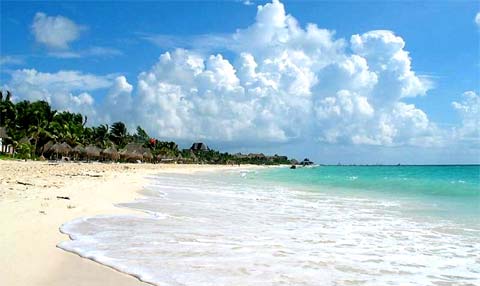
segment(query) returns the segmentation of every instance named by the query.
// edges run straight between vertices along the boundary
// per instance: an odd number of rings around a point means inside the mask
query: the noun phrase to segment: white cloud
[[[110,57],[124,54],[120,50],[108,47],[94,46],[81,50],[74,50],[70,49],[69,44],[75,41],[79,38],[82,31],[87,27],[76,24],[71,20],[63,16],[48,16],[44,13],[38,12],[35,16],[31,28],[32,32],[35,37],[36,42],[40,43],[48,48],[48,55],[56,58],[67,59],[89,57]]]
[[[113,83],[108,92],[104,100],[101,115],[102,113],[102,121],[110,123],[117,121],[123,121],[127,119],[131,119],[129,113],[131,112],[133,102],[132,101],[131,95],[133,88],[133,86],[129,84],[124,76],[119,76],[114,79]],[[129,120],[131,122],[135,120]]]
[[[112,85],[110,77],[85,74],[78,71],[61,71],[54,73],[47,73],[39,72],[34,69],[24,69],[14,71],[11,75],[11,79],[9,83],[5,88],[13,91],[14,100],[44,100],[50,103],[56,109],[82,113],[95,121],[97,117],[97,110],[94,99],[89,92],[108,88]]]
[[[24,61],[23,57],[19,56],[6,55],[4,56],[0,56],[0,66],[13,65],[21,65],[25,62]]]
[[[23,69],[21,70],[17,70],[12,73],[10,84],[14,86],[28,86],[40,90],[80,90],[89,91],[109,87],[111,84],[109,80],[105,77],[98,76],[91,74],[84,74],[78,71],[61,71],[54,73],[45,73],[37,71],[34,69]],[[28,96],[29,93],[25,94]]]
[[[46,97],[64,107],[77,102],[88,102],[88,96],[68,97],[77,92],[110,87],[102,103],[84,104],[89,107],[95,105],[97,117],[108,121],[123,120],[131,125],[140,124],[152,135],[164,138],[232,142],[239,144],[258,144],[268,142],[288,142],[310,139],[331,143],[379,145],[435,145],[441,143],[441,133],[424,112],[412,104],[403,103],[404,98],[425,95],[432,85],[413,71],[404,40],[390,31],[372,31],[352,36],[350,41],[335,38],[335,32],[309,24],[302,28],[294,17],[286,13],[283,4],[276,0],[259,7],[255,22],[245,29],[241,29],[228,36],[229,44],[217,43],[232,52],[228,59],[221,54],[206,55],[194,49],[177,49],[162,54],[155,65],[140,74],[135,88],[122,76],[113,80],[75,72],[62,71],[56,74],[40,73],[33,70],[23,70],[13,75],[12,84],[29,96]]]
[[[376,100],[387,101],[395,101],[405,97],[413,97],[426,94],[427,90],[431,87],[431,83],[417,76],[411,68],[411,60],[409,57],[408,52],[404,50],[405,44],[402,38],[389,31],[383,30],[377,30],[368,32],[362,35],[353,35],[351,38],[351,48],[356,54],[365,58],[371,70],[376,73],[380,81],[376,84],[374,92]]]
[[[222,50],[231,49],[232,39],[232,35],[228,34],[206,34],[186,36],[181,36],[162,34],[140,34],[140,38],[149,42],[163,49],[177,49],[175,48],[193,49],[207,53],[216,50]]]
[[[452,102],[453,108],[457,111],[460,116],[462,120],[462,124],[459,128],[455,128],[454,132],[456,137],[460,140],[465,140],[469,141],[472,140],[477,142],[477,144],[480,143],[480,96],[473,91],[467,91],[463,93],[462,102]]]
[[[68,49],[70,43],[76,40],[79,36],[84,27],[78,25],[68,18],[61,16],[48,16],[44,13],[38,12],[34,17],[31,28],[37,42],[46,46],[49,48],[58,49]]]
[[[118,56],[124,54],[120,50],[112,48],[105,47],[101,47],[95,46],[97,47],[91,47],[85,50],[77,51],[64,50],[60,51],[52,51],[47,54],[53,57],[65,59],[78,58],[95,56],[102,57],[109,57]]]
[[[475,22],[480,28],[480,12],[477,12],[476,16],[475,17]]]
[[[430,87],[429,83],[417,76],[411,68],[411,61],[402,38],[389,31],[374,31],[352,36],[351,45],[352,53],[347,52],[347,42],[342,39],[335,39],[333,31],[322,29],[313,24],[301,27],[293,16],[286,14],[283,4],[278,1],[259,6],[255,23],[245,29],[237,31],[226,48],[236,53],[236,58],[231,62],[218,55],[205,57],[190,50],[178,50],[163,54],[151,70],[140,75],[136,100],[144,111],[138,120],[160,136],[166,137],[196,139],[203,138],[222,141],[270,141],[285,142],[310,136],[326,142],[385,145],[408,144],[434,144],[436,129],[424,112],[412,105],[401,102],[402,98],[424,95]]]

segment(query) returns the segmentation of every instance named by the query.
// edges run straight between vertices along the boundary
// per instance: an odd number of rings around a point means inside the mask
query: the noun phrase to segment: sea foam
[[[160,175],[152,179],[143,199],[120,206],[144,211],[145,215],[100,216],[78,219],[65,224],[60,230],[70,235],[71,240],[61,243],[59,247],[133,275],[144,281],[160,285],[360,285],[480,285],[480,235],[476,226],[470,231],[450,220],[418,219],[404,214],[402,202],[372,198],[337,195],[331,193],[298,191],[281,185],[259,183],[244,173],[238,174]]]

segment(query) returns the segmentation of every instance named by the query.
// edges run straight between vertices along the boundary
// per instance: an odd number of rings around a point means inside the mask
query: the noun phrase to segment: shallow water
[[[192,175],[160,175],[152,178],[144,199],[121,206],[142,210],[148,214],[141,216],[105,216],[79,219],[63,225],[62,231],[71,235],[73,240],[61,243],[60,247],[134,275],[145,281],[160,285],[480,285],[480,241],[478,169],[468,169],[455,174],[448,170],[421,170],[423,174],[443,172],[437,179],[427,178],[442,188],[440,192],[421,180],[420,170],[378,169],[343,169],[339,167],[321,167],[316,169],[291,170],[287,169],[273,169],[257,172],[225,172],[220,174],[208,173]],[[463,180],[462,188],[453,188],[447,192],[444,183]],[[397,185],[395,181],[416,181]],[[384,177],[392,177],[392,181],[386,182]]]

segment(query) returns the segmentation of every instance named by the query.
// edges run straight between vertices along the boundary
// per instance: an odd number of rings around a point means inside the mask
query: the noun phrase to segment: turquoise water
[[[288,285],[327,286],[373,286],[386,285],[399,286],[480,285],[480,257],[479,166],[376,166],[368,167],[321,166],[301,169],[276,168],[201,172],[193,174],[159,174],[151,178],[142,198],[120,206],[142,211],[143,215],[118,215],[81,218],[67,223],[60,229],[73,240],[61,243],[59,247],[133,275],[155,285],[187,286],[249,286],[253,285],[272,286]]]
[[[306,190],[347,196],[372,197],[416,203],[422,203],[423,208],[416,208],[417,212],[433,215],[453,216],[457,218],[480,222],[480,165],[448,165],[444,166],[322,166],[310,168],[301,168],[293,170],[286,168],[275,168],[260,172],[255,176],[250,176],[251,179],[273,183],[283,184],[293,188],[302,188]]]
[[[401,196],[454,197],[472,198],[480,196],[480,165],[459,165],[455,166],[322,166],[310,168],[301,168],[294,170],[283,168],[274,168],[261,173],[261,179],[288,183],[293,185],[312,186],[327,186],[354,189],[362,191],[370,191],[387,192]]]

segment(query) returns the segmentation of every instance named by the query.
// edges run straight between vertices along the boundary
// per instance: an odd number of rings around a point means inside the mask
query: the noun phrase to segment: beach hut
[[[142,144],[136,143],[130,143],[125,146],[125,147],[120,153],[122,159],[129,162],[135,162],[144,160],[151,160],[153,159],[153,155],[151,153],[149,149],[143,147]],[[144,158],[144,153],[146,153],[146,155],[147,159]]]
[[[142,155],[144,160],[147,162],[151,162],[153,159],[154,158],[150,150],[148,149],[146,149],[143,153]]]
[[[73,149],[70,145],[65,142],[64,142],[61,144],[62,148],[62,155],[67,156],[70,154]]]
[[[94,145],[90,145],[85,148],[86,154],[88,160],[95,159],[99,159],[101,155],[101,149]]]
[[[13,154],[14,150],[12,145],[10,143],[9,145],[10,138],[7,133],[7,131],[6,127],[0,127],[0,153],[8,153]]]
[[[82,145],[78,145],[74,147],[71,152],[73,155],[75,160],[78,160],[85,157],[86,155],[86,150]]]
[[[300,163],[300,165],[305,166],[309,166],[314,164],[314,162],[309,160],[310,159],[306,158]]]
[[[112,146],[102,151],[101,154],[104,160],[107,160],[116,161],[120,159],[120,154],[115,147]]]
[[[129,151],[127,151],[127,155],[128,161],[132,162],[136,162],[144,160],[143,159],[143,154],[136,150],[135,150],[131,152]]]
[[[51,148],[54,144],[54,142],[50,140],[51,141],[49,141],[42,146],[40,150],[42,157],[45,153],[47,154],[49,153]]]
[[[209,150],[208,146],[204,143],[200,142],[195,142],[197,143],[193,143],[190,149],[190,150],[195,152],[202,151],[207,151]]]
[[[66,156],[72,151],[72,149],[68,144],[64,142],[65,143],[56,143],[52,145],[49,149],[49,152],[55,154],[57,160],[59,157],[59,155]]]

